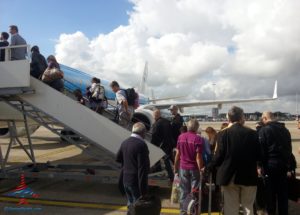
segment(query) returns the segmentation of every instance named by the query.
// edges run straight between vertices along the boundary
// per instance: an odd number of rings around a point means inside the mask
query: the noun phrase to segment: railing
[[[4,61],[11,61],[11,49],[23,48],[27,48],[27,57],[29,57],[28,52],[29,54],[30,49],[30,45],[24,44],[26,45],[19,45],[9,46],[11,45],[4,47],[0,47],[0,51],[4,49],[5,51],[5,56]]]

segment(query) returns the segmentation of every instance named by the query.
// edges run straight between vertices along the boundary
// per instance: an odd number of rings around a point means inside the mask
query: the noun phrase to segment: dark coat
[[[172,130],[174,141],[175,139],[175,143],[177,143],[178,138],[180,134],[180,129],[183,125],[183,121],[184,123],[182,116],[179,114],[177,114],[172,118],[171,123]]]
[[[32,54],[30,66],[30,72],[31,76],[32,76],[36,78],[40,78],[40,77],[44,72],[48,65],[47,64],[46,60],[44,56],[37,52],[33,52]]]
[[[230,127],[221,131],[219,136],[216,154],[211,162],[208,167],[210,170],[218,166],[217,173],[217,177],[216,181],[218,185],[228,185],[235,175],[234,184],[249,186],[256,186],[258,177],[257,176],[257,163],[260,159],[261,155],[258,137],[257,133],[253,130],[236,123]]]
[[[173,137],[171,123],[170,125],[170,121],[164,118],[159,118],[153,125],[152,136],[151,143],[161,148],[167,155],[171,156],[173,148],[176,147],[176,143]]]
[[[5,49],[1,49],[0,54],[0,61],[4,61],[5,59]],[[5,47],[9,45],[10,44],[6,41],[2,41],[1,43],[0,41],[0,47]]]
[[[260,129],[259,134],[259,139],[262,147],[263,157],[262,164],[263,162],[263,166],[267,171],[268,166],[279,168],[284,172],[291,168],[290,167],[291,163],[290,163],[292,155],[292,150],[291,137],[290,133],[283,123],[273,121],[268,123]]]
[[[149,155],[149,151],[147,146],[145,142],[135,137],[130,137],[122,143],[117,155],[116,161],[122,164],[123,178],[123,184],[130,186],[138,186],[141,195],[145,195],[147,191],[148,181],[148,175],[150,167]]]

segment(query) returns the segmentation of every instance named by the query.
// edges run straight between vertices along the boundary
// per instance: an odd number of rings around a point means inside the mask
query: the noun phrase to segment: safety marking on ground
[[[52,155],[56,155],[60,153],[66,152],[74,150],[78,150],[78,148],[74,146],[68,146],[68,147],[60,149],[50,152],[39,155],[35,155],[35,159],[37,160],[39,159],[46,158]],[[18,157],[20,158],[15,158],[7,160],[10,162],[24,162],[24,160],[30,159],[27,157]]]
[[[80,202],[60,201],[56,200],[36,199],[27,199],[28,203],[49,206],[53,206],[74,207],[80,208],[97,209],[112,210],[119,211],[127,211],[127,206],[98,203],[86,203]],[[179,209],[167,208],[162,208],[160,213],[167,214],[178,214],[180,213]],[[19,199],[18,198],[8,197],[0,197],[0,202],[9,202],[18,203]],[[219,213],[211,213],[211,215],[219,215]],[[203,213],[200,215],[208,215],[207,213]]]

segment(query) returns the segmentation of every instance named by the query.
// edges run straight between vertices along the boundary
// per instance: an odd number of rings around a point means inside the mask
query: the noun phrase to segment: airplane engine
[[[134,123],[138,122],[142,122],[146,127],[148,131],[149,131],[155,120],[154,121],[153,115],[153,111],[148,109],[144,109],[140,108],[142,109],[136,109],[132,120]]]
[[[0,138],[9,138],[10,136],[9,128],[0,128]],[[16,129],[17,137],[27,136],[26,135],[26,131],[25,127],[17,127]],[[29,131],[30,135],[34,133],[39,127],[38,125],[29,125]]]

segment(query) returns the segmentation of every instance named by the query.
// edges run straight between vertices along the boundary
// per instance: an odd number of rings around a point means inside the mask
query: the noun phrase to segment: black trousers
[[[287,171],[281,168],[280,168],[273,166],[268,166],[267,169],[266,188],[266,209],[269,215],[275,215],[277,206],[278,206],[278,214],[281,215],[288,215],[288,197],[287,176]]]

